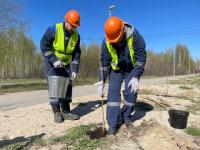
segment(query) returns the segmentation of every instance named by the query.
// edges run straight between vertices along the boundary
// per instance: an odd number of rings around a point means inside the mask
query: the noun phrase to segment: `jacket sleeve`
[[[143,38],[137,30],[134,30],[133,34],[134,48],[134,52],[136,60],[135,67],[134,65],[134,70],[131,72],[132,76],[137,77],[135,78],[140,78],[140,77],[144,71],[144,69],[146,62],[146,47],[145,42]]]
[[[72,60],[71,67],[71,71],[74,72],[78,73],[80,64],[81,51],[80,46],[80,34],[76,45],[74,50],[72,54]]]
[[[48,28],[45,32],[40,42],[40,46],[41,52],[45,59],[47,59],[49,62],[53,64],[54,62],[58,60],[58,59],[52,52],[53,43],[55,36],[55,26],[52,26]]]
[[[108,51],[106,44],[106,40],[104,39],[102,43],[100,57],[100,67],[99,80],[102,81],[102,79],[105,84],[107,77],[109,74],[111,67],[110,69],[112,59]]]

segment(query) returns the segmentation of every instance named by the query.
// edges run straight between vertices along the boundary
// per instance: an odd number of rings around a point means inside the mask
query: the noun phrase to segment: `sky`
[[[200,0],[14,0],[19,4],[22,9],[21,19],[25,21],[28,26],[27,30],[29,36],[31,36],[39,50],[40,40],[41,38],[47,28],[52,25],[64,21],[64,16],[68,10],[73,9],[77,10],[81,16],[81,25],[78,29],[81,38],[81,42],[87,45],[94,42],[100,45],[104,36],[104,24],[109,15],[109,6],[114,5],[115,7],[112,11],[112,16],[118,16],[123,20],[133,25],[145,39],[147,49],[151,49],[157,52],[162,52],[170,48],[175,48],[178,42],[187,46],[193,59],[200,58]]]

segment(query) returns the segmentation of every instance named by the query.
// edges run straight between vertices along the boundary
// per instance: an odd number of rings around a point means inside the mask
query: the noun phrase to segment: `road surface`
[[[36,91],[29,91],[23,92],[11,93],[3,95],[0,95],[0,111],[3,111],[17,108],[22,107],[34,105],[48,102],[48,91],[46,90],[40,90]],[[86,85],[82,86],[77,86],[73,87],[73,97],[80,97],[85,95],[89,95],[96,94],[98,86],[90,85]],[[142,79],[141,79],[140,83],[141,85],[154,84],[161,82],[166,82],[166,77],[162,77],[158,78]],[[192,76],[197,76],[195,75],[186,75],[182,76],[168,77],[169,80],[173,80],[183,78],[188,78]]]

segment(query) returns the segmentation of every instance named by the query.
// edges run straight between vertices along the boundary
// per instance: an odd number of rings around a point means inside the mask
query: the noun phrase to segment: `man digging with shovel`
[[[108,100],[107,104],[107,108],[106,117],[109,127],[107,135],[112,135],[116,134],[119,128],[120,124],[120,117],[127,128],[130,129],[132,128],[131,117],[131,113],[136,102],[138,90],[139,90],[139,79],[143,72],[146,61],[146,48],[144,40],[137,30],[133,28],[130,24],[123,22],[120,18],[116,17],[110,17],[105,23],[104,29],[106,38],[103,41],[101,49],[100,60],[100,79],[98,91],[99,96],[104,97],[104,92],[105,82],[108,75],[109,75],[109,83],[107,100]],[[123,80],[125,83],[125,90],[123,91],[124,101],[124,105],[120,111],[120,106],[121,94],[120,96],[121,87]]]

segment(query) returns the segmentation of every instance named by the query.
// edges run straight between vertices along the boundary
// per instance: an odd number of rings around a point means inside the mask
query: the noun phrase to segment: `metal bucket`
[[[56,98],[65,98],[65,97],[67,90],[69,82],[69,78],[60,76],[48,76],[49,97]]]

